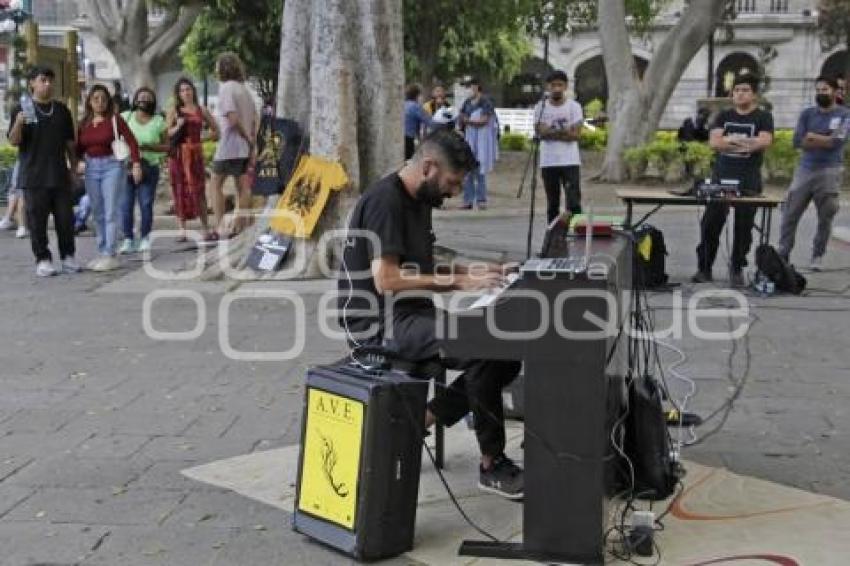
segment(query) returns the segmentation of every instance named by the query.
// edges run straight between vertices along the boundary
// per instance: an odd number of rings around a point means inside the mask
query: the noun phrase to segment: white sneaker
[[[819,272],[823,270],[823,256],[812,257],[810,262],[809,267],[813,272]]]
[[[125,238],[122,243],[118,251],[119,254],[130,254],[135,253],[136,247],[133,239],[129,238]]]
[[[0,230],[15,230],[17,226],[14,220],[9,218],[5,217],[0,220]]]
[[[62,273],[78,273],[82,271],[81,267],[75,260],[73,256],[69,256],[62,260],[61,263]]]
[[[102,256],[99,256],[89,261],[86,265],[86,269],[88,270],[95,271],[99,271],[99,269],[98,268],[102,260]]]
[[[16,238],[21,239],[26,238],[29,236],[29,232],[25,226],[18,226],[15,236]]]
[[[116,256],[104,256],[99,258],[93,267],[89,267],[94,271],[103,272],[110,271],[114,270],[120,267],[120,263]]]
[[[137,247],[137,252],[142,253],[147,252],[151,250],[151,246],[150,241],[148,237],[141,238]]]
[[[47,277],[56,275],[57,273],[50,260],[42,260],[37,263],[36,271],[36,275],[40,277]]]

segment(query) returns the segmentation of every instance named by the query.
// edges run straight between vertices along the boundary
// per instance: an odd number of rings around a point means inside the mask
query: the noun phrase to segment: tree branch
[[[100,2],[97,0],[86,0],[87,12],[93,27],[96,34],[107,47],[114,45],[118,42],[119,35],[116,24],[119,17],[114,9],[113,2]]]
[[[169,55],[185,38],[203,8],[203,4],[199,0],[195,0],[182,6],[179,11],[179,15],[175,19],[167,18],[157,31],[156,38],[144,47],[143,57],[149,61],[156,62]]]
[[[648,119],[651,123],[663,113],[672,92],[681,77],[684,70],[714,31],[721,20],[726,0],[707,0],[702,2],[691,2],[682,15],[678,23],[668,33],[656,51],[664,57],[655,57],[651,60],[644,76],[643,83],[650,86],[646,93],[652,98]]]
[[[164,17],[160,23],[160,25],[150,32],[144,48],[146,50],[164,35],[178,19],[180,12],[180,6],[172,7],[167,10]]]

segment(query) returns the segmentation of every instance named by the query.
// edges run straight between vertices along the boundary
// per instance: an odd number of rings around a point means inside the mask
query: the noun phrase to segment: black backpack
[[[801,294],[806,287],[807,281],[805,277],[795,270],[796,269],[782,258],[773,246],[766,244],[760,244],[756,250],[755,255],[756,263],[758,270],[774,283],[777,291],[791,293],[797,295]]]
[[[635,243],[635,279],[634,283],[637,288],[657,288],[667,284],[669,278],[666,272],[666,262],[667,250],[662,232],[653,226],[644,223],[634,231]]]

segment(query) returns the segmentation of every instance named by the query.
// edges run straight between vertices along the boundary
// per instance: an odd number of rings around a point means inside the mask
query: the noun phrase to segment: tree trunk
[[[344,227],[345,217],[362,189],[402,164],[403,57],[401,23],[401,0],[287,0],[284,7],[277,111],[279,115],[295,119],[305,125],[310,138],[310,154],[340,162],[350,178],[350,187],[332,195],[307,251],[311,256],[303,277],[317,276],[319,255],[327,250],[316,250],[315,243],[325,230]]]
[[[131,93],[141,86],[155,87],[156,71],[173,53],[185,38],[203,7],[203,2],[195,0],[174,4],[165,14],[161,23],[155,28],[151,29],[148,24],[148,4],[146,0],[126,0],[122,3],[100,0],[87,0],[87,13],[94,32],[115,58],[122,75],[125,87]]]
[[[656,56],[651,60],[641,81],[637,76],[625,20],[625,0],[607,0],[599,3],[598,24],[609,89],[608,109],[610,120],[610,129],[605,159],[598,178],[619,183],[625,179],[626,171],[623,155],[627,149],[650,141],[658,125],[669,100],[687,66],[720,22],[726,0],[707,0],[690,3],[675,26],[670,31],[656,51]]]

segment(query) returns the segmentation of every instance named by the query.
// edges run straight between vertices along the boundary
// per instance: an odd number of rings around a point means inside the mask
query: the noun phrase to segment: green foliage
[[[699,142],[691,142],[681,143],[671,139],[667,132],[658,132],[654,141],[648,144],[628,149],[624,152],[624,160],[629,169],[630,177],[634,179],[641,177],[650,166],[663,174],[687,166],[695,177],[704,177],[710,173],[714,155],[713,151],[707,144]]]
[[[13,168],[18,156],[18,152],[17,147],[7,144],[0,146],[0,168],[9,169]]]
[[[435,75],[449,79],[465,73],[485,73],[498,79],[507,81],[519,71],[522,61],[533,51],[525,30],[529,0],[490,0],[486,6],[475,2],[456,2],[452,0],[435,0],[428,2],[403,0],[403,26],[406,76],[411,80],[417,78],[429,84]]]
[[[820,0],[818,7],[818,26],[824,45],[826,51],[840,45],[850,48],[850,4],[845,0]]]
[[[212,164],[213,159],[217,146],[217,142],[211,141],[205,141],[202,145],[202,150],[205,164],[209,166]]]
[[[528,137],[520,133],[505,133],[501,135],[500,142],[500,150],[505,151],[527,151],[530,147],[530,141]]]
[[[800,151],[793,147],[793,130],[777,130],[774,134],[774,143],[765,151],[764,162],[769,180],[789,180],[792,176],[800,156]]]
[[[594,119],[598,117],[605,109],[605,103],[601,99],[595,98],[586,104],[583,109],[585,117],[589,119]]]
[[[607,145],[608,133],[607,129],[603,127],[598,127],[594,130],[587,128],[583,128],[580,135],[579,144],[580,149],[587,151],[603,151]]]
[[[224,51],[231,51],[239,55],[245,65],[248,76],[255,81],[262,96],[272,95],[275,91],[278,74],[283,0],[212,0],[206,5],[180,49],[183,64],[195,77],[213,76],[216,57]]]

